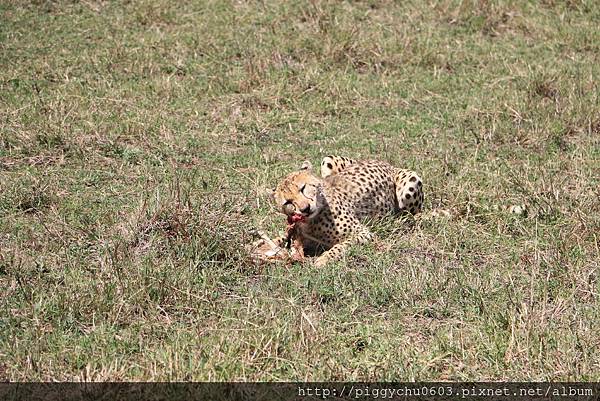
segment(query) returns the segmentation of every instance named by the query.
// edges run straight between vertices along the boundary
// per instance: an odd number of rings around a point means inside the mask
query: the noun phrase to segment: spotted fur
[[[392,213],[405,212],[415,214],[421,211],[423,203],[422,179],[415,173],[408,170],[396,168],[383,161],[369,160],[361,161],[335,156],[326,156],[321,163],[321,177],[314,176],[310,162],[305,162],[300,170],[290,174],[279,184],[274,194],[275,201],[281,212],[287,215],[302,214],[307,218],[300,224],[299,231],[304,241],[305,247],[325,250],[317,259],[316,265],[325,265],[328,261],[339,259],[352,244],[368,242],[373,237],[370,231],[364,224],[365,220],[381,217]]]

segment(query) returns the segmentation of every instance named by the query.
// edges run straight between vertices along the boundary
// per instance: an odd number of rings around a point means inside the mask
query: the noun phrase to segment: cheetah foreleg
[[[373,235],[365,225],[359,225],[356,232],[348,238],[327,250],[316,259],[315,264],[317,267],[321,267],[325,265],[329,262],[341,259],[343,256],[352,245],[359,244],[365,244],[369,242],[373,239]]]

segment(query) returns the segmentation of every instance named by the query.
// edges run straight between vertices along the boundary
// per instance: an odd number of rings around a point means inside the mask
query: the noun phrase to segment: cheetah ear
[[[307,160],[303,162],[300,168],[300,170],[306,170],[310,172],[313,168],[312,163],[309,161]]]

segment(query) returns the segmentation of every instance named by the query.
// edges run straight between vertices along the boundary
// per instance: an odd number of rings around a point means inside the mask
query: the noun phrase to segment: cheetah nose
[[[300,210],[302,214],[308,215],[310,212],[310,205],[307,205],[306,207]]]

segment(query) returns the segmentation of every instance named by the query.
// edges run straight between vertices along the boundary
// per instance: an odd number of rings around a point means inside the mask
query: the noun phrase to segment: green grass
[[[299,6],[287,2],[155,1],[6,1],[0,6],[0,380],[600,380],[600,287],[598,273],[600,261],[600,7],[597,1],[443,1],[434,3],[378,1],[343,2],[315,1]],[[285,224],[269,204],[268,189],[306,158],[317,164],[327,154],[380,159],[418,171],[425,181],[426,209],[451,209],[453,217],[388,221],[377,225],[378,242],[353,249],[344,260],[319,270],[310,264],[254,266],[244,249],[251,228],[260,227],[275,235]],[[507,207],[526,204],[527,214],[510,214]]]

